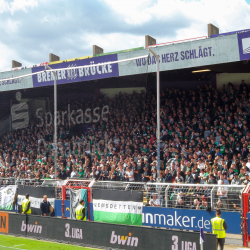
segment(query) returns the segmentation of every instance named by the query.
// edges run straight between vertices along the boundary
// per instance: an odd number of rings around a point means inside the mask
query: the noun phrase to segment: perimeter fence
[[[143,191],[143,202],[144,206],[154,206],[171,208],[194,209],[198,210],[205,209],[209,211],[219,209],[227,211],[240,211],[242,207],[242,193],[246,185],[219,185],[197,184],[186,184],[164,183],[137,182],[103,181],[96,181],[93,179],[70,179],[64,180],[42,179],[31,179],[9,178],[0,178],[0,186],[19,185],[41,187],[55,187],[55,191],[56,199],[63,199],[62,185],[65,187],[65,199],[69,199],[69,189],[76,188],[85,188],[89,186],[90,190],[95,189],[117,190],[126,191]]]

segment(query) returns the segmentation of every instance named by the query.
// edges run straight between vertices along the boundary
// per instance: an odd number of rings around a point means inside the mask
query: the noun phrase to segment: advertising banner
[[[17,187],[16,185],[12,186],[11,185],[4,188],[1,188],[0,193],[0,209],[5,210],[13,210],[13,202],[14,202],[17,189]]]
[[[109,190],[101,190],[93,190],[93,204],[94,220],[102,222],[122,224],[131,225],[142,225],[142,216],[143,196],[143,192],[137,192]]]
[[[26,227],[25,227],[21,225],[26,225],[27,216],[22,214],[16,214],[13,213],[9,214],[9,233],[12,234],[26,236]]]
[[[47,195],[48,200],[53,208],[55,208],[55,188],[53,187],[43,187],[25,186],[19,185],[18,188],[18,208],[19,212],[21,212],[22,202],[25,198],[25,195],[28,194],[31,196],[29,198],[31,206],[31,211],[33,215],[39,215],[41,214],[40,205],[43,200],[43,195]]]
[[[55,200],[55,216],[60,217],[62,217],[62,200]],[[70,217],[70,200],[64,200],[64,217],[68,217],[66,218]]]
[[[210,38],[214,38],[220,36],[225,36],[235,34],[241,33],[248,32],[250,31],[250,29],[245,29],[246,30],[231,31],[233,32],[222,33],[218,34],[210,35]]]
[[[239,61],[238,43],[237,38],[237,34],[231,36],[219,37],[215,39],[206,39],[183,43],[169,45],[152,48],[152,49],[160,58],[160,71],[194,67],[231,62],[235,61]],[[138,74],[156,71],[156,59],[150,52],[148,62],[146,58],[140,59],[135,60],[135,63],[125,64],[119,63],[119,76]],[[148,50],[141,50],[126,53],[118,54],[118,60],[136,57],[146,55],[148,52]]]
[[[0,233],[9,233],[9,214],[7,213],[0,212]]]
[[[250,31],[248,32],[239,33],[237,34],[238,38],[239,50],[240,60],[249,60],[250,58]]]
[[[52,70],[53,69],[66,68],[73,67],[89,65],[89,67],[76,69],[62,70],[56,71],[57,77],[57,84],[63,84],[75,82],[86,81],[106,78],[115,77],[119,76],[118,71],[118,64],[111,64],[96,66],[92,66],[90,65],[106,62],[117,61],[117,54],[113,54],[109,55],[81,60],[79,60],[51,65]],[[49,86],[54,84],[54,76],[52,72],[44,72],[33,76],[33,87]],[[42,71],[46,68],[42,67],[38,67],[32,68],[32,73]]]
[[[150,207],[143,207],[143,226],[159,227],[163,227],[171,229],[181,229],[199,231],[201,227],[205,232],[211,232],[212,230],[211,223],[211,219],[216,216],[214,211],[208,212],[204,210],[175,209],[170,208]],[[236,212],[226,212],[222,211],[222,217],[226,222],[228,226],[227,233],[236,234],[241,234],[241,217],[240,213]]]
[[[247,230],[248,235],[250,235],[250,225],[249,227],[248,225]],[[247,217],[248,221],[250,221],[250,213],[247,213]],[[250,222],[248,222],[248,223],[249,223]]]
[[[127,249],[150,250],[154,249],[161,250],[181,250],[200,250],[200,234],[195,232],[190,232],[142,227],[119,225],[84,221],[36,216],[26,216],[11,214],[9,214],[9,233],[20,234],[25,232],[25,236],[48,239],[65,242],[69,242],[87,246],[93,246],[118,249]],[[204,250],[216,249],[216,235],[210,234],[205,234],[205,241],[203,247]]]
[[[21,78],[13,80],[3,80],[6,79],[33,73],[31,69],[21,69],[19,70],[5,72],[1,72],[0,75],[0,92],[3,91],[15,90],[22,89],[32,88],[33,87],[33,83],[31,75],[30,77]]]
[[[250,213],[247,213],[247,217],[249,223],[250,220]],[[250,234],[250,226],[247,227],[248,233],[249,236]]]

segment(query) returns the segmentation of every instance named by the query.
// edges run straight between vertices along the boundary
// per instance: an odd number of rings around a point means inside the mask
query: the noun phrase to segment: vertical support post
[[[56,73],[57,72],[53,71],[54,77],[54,140],[55,152],[54,161],[55,175],[55,179],[57,179],[57,84]]]
[[[57,76],[56,71],[52,71],[52,72],[54,76],[54,149],[55,147],[54,163],[55,179],[57,179]],[[48,68],[46,69],[52,70],[51,66],[45,65],[45,69]]]
[[[65,218],[64,213],[65,202],[66,196],[66,192],[65,185],[62,185],[62,218]]]
[[[247,221],[247,214],[249,211],[249,196],[250,186],[248,185],[245,189],[242,194],[242,216],[242,233],[243,245],[244,247],[248,247],[248,237],[247,226],[248,228]]]
[[[88,213],[89,221],[91,221],[90,205],[91,203],[91,192],[89,187],[87,187],[87,191],[88,197],[87,196],[88,200],[87,198],[88,204]]]
[[[159,56],[150,48],[148,48],[151,53],[155,56],[157,64],[157,133],[156,131],[157,139],[157,174],[158,180],[160,183],[160,80],[159,65],[160,59],[159,61]]]
[[[159,183],[160,181],[160,82],[159,65],[159,56],[157,59],[157,172]]]

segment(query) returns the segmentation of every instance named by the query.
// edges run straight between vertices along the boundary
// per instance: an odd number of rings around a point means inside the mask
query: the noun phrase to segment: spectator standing
[[[47,200],[47,195],[44,195],[43,198],[43,202],[40,203],[40,208],[42,217],[43,216],[51,216],[53,212],[50,212],[51,206],[50,202],[48,201]]]
[[[234,173],[233,177],[234,175],[234,177],[231,183],[231,185],[240,185],[241,183],[241,181],[238,177],[238,173]]]
[[[172,177],[171,173],[170,173],[168,168],[167,167],[165,171],[165,175],[164,182],[167,183],[172,183],[173,181],[173,177]]]
[[[25,198],[22,203],[22,214],[31,214],[31,210],[29,198],[29,194],[26,194]]]
[[[131,167],[127,167],[127,170],[125,174],[125,177],[127,181],[134,181],[134,173],[131,169]]]
[[[86,214],[84,204],[84,200],[81,199],[79,202],[79,204],[76,208],[75,211],[75,216],[76,220],[85,220],[86,222]]]
[[[228,205],[227,199],[228,189],[227,187],[219,187],[217,191],[217,195],[222,202],[224,207],[226,208]],[[224,185],[224,181],[221,181],[220,185]]]
[[[217,249],[219,244],[220,246],[220,250],[223,250],[224,248],[226,234],[225,230],[227,230],[227,225],[224,219],[221,218],[221,212],[218,208],[218,210],[216,210],[216,217],[212,219],[211,220],[212,229],[212,233],[217,235]]]

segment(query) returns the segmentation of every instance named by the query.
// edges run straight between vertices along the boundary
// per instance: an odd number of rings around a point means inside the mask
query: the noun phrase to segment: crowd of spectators
[[[127,94],[119,94],[112,98],[100,95],[91,102],[72,100],[59,102],[58,106],[61,110],[69,104],[76,109],[108,105],[109,113],[97,123],[89,123],[87,130],[83,133],[83,129],[69,123],[68,118],[58,126],[58,142],[57,179],[76,178],[95,178],[96,180],[150,182],[154,182],[159,178],[161,182],[172,183],[171,182],[197,184],[249,184],[250,154],[250,133],[249,129],[250,107],[250,90],[243,80],[239,86],[234,86],[231,82],[224,86],[220,91],[207,85],[203,88],[198,86],[195,90],[166,89],[161,91],[160,124],[161,146],[160,157],[160,176],[157,176],[156,137],[156,95],[151,89],[146,92]],[[22,178],[31,180],[50,179],[55,178],[53,131],[53,123],[48,127],[38,127],[39,120],[35,117],[28,128],[7,133],[0,139],[0,177],[13,178]],[[0,178],[0,182],[4,180]]]

